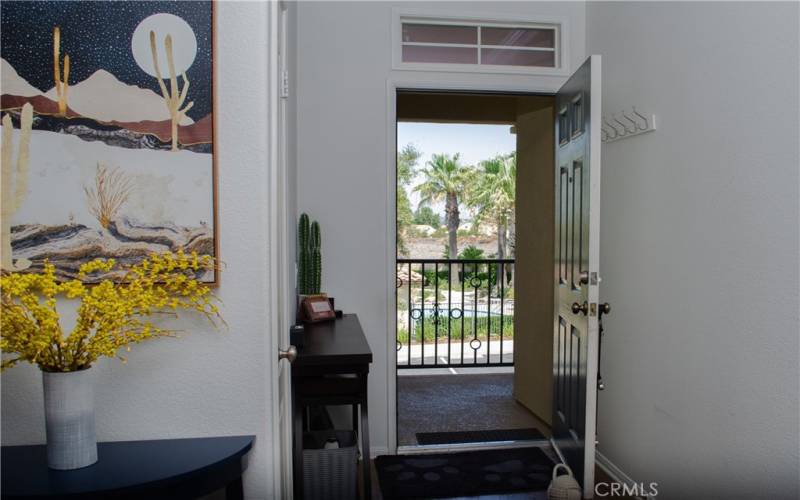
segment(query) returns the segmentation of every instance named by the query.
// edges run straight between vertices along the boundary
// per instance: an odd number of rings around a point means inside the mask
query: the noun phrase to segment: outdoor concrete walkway
[[[441,374],[431,374],[430,370],[413,370],[414,374],[404,374],[402,369],[397,381],[398,411],[398,442],[400,446],[417,445],[416,434],[420,432],[442,432],[529,428],[538,428],[545,436],[549,436],[549,430],[530,411],[514,400],[513,393],[513,369],[509,368],[481,369],[460,369],[458,374],[448,373],[448,369],[435,369]],[[474,370],[506,370],[506,373],[481,373]],[[429,372],[420,376],[415,373]]]
[[[488,357],[491,363],[497,363],[501,361],[501,351],[502,353],[502,362],[509,363],[513,362],[513,355],[514,343],[512,339],[502,341],[493,339],[490,344],[484,339],[478,342],[471,342],[468,337],[463,344],[464,363],[485,365]],[[421,365],[424,351],[424,365],[433,365],[438,358],[438,364],[448,365],[448,343],[446,339],[436,344],[429,342],[424,345],[417,343],[411,345],[410,356],[410,365]],[[460,339],[453,338],[449,345],[449,352],[451,363],[461,363],[462,345]],[[404,343],[397,352],[397,365],[409,365],[409,347]],[[473,349],[470,344],[478,348]]]

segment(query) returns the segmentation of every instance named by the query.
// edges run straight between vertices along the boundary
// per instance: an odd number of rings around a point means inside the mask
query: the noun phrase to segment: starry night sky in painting
[[[160,95],[157,80],[143,71],[134,60],[131,50],[131,38],[136,27],[144,18],[157,13],[169,13],[181,17],[192,27],[197,40],[197,56],[186,73],[190,83],[188,100],[193,100],[195,104],[187,114],[196,121],[212,111],[212,9],[210,1],[14,1],[3,0],[0,7],[0,55],[14,67],[18,74],[44,93],[54,86],[53,76],[52,33],[53,26],[61,26],[61,53],[70,55],[70,84],[74,85],[84,80],[99,69],[104,69],[125,83],[152,90]]]

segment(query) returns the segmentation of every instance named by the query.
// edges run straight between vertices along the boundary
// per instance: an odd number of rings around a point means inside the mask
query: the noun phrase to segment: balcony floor
[[[437,374],[423,374],[431,369],[400,370],[397,382],[398,410],[398,445],[403,446],[417,446],[416,434],[423,432],[438,432],[471,431],[526,428],[536,428],[549,438],[549,428],[513,398],[513,368],[474,369],[459,369],[457,374],[445,370],[436,370]]]

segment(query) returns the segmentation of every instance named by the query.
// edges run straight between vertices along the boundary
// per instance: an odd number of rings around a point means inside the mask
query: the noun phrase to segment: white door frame
[[[553,78],[530,76],[531,83],[526,85],[510,84],[500,81],[506,77],[496,74],[490,75],[478,73],[454,81],[453,75],[442,72],[419,75],[403,74],[391,76],[387,79],[386,90],[387,109],[386,193],[386,213],[387,243],[386,250],[387,270],[386,281],[388,285],[386,292],[387,310],[387,402],[387,435],[388,453],[393,454],[398,453],[397,435],[396,336],[396,272],[395,268],[396,250],[396,159],[397,155],[396,132],[396,94],[398,90],[440,91],[529,93],[547,95],[554,95],[568,77]],[[489,83],[470,82],[470,77],[477,80],[488,76],[495,80]]]
[[[269,355],[274,356],[268,364],[273,367],[270,371],[268,387],[271,393],[270,429],[272,436],[272,497],[292,499],[291,402],[284,404],[291,397],[287,363],[278,361],[278,350],[287,348],[292,290],[288,289],[292,282],[293,256],[289,254],[287,244],[289,235],[288,220],[287,146],[286,115],[285,101],[280,96],[280,78],[284,64],[280,51],[286,47],[285,5],[281,2],[268,2],[267,15],[268,42],[266,47],[268,83],[267,136],[268,201],[269,213],[267,218],[268,230],[268,321],[266,334],[269,338]]]

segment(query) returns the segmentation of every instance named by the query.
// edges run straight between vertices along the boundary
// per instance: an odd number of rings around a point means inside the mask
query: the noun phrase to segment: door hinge
[[[284,70],[281,74],[280,96],[283,98],[289,98],[289,76],[288,71]]]

